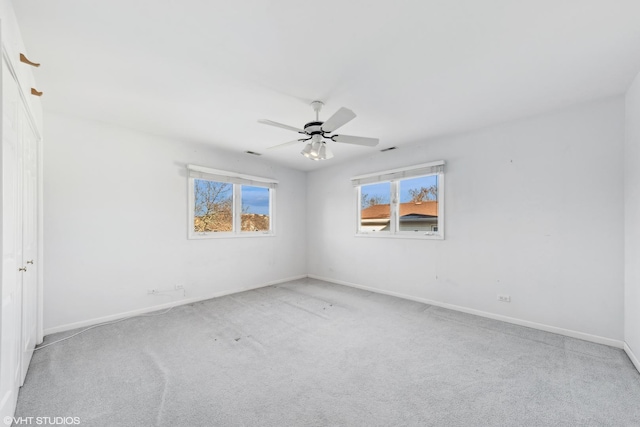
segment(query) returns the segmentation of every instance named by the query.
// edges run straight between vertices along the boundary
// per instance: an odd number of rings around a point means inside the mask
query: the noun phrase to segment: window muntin
[[[267,236],[275,234],[274,228],[275,196],[277,181],[272,179],[258,177],[192,165],[188,165],[188,184],[189,222],[188,237],[193,239],[223,237],[236,237]]]
[[[357,190],[358,203],[357,208],[358,215],[357,234],[384,237],[416,237],[430,239],[444,239],[444,233],[444,161],[430,163],[354,177],[351,181]]]

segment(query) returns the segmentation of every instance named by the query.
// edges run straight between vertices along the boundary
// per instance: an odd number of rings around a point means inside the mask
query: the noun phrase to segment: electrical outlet
[[[150,289],[146,292],[149,294],[157,294],[158,292],[158,290],[156,289]]]
[[[511,302],[511,299],[509,295],[498,294],[497,297],[498,301],[505,302]]]
[[[175,290],[180,290],[184,289],[184,285],[182,284],[176,284],[175,286]]]

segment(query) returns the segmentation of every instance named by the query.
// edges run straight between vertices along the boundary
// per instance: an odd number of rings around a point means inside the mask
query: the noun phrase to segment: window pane
[[[197,232],[223,232],[232,231],[233,221],[233,184],[198,179],[194,179],[195,202],[194,211],[194,230]]]
[[[242,200],[241,231],[270,231],[270,220],[269,215],[270,209],[269,205],[270,201],[269,188],[241,185]]]
[[[400,198],[399,215],[399,231],[424,231],[437,232],[438,228],[438,175],[427,176],[409,179],[399,181],[399,194]]]
[[[361,186],[361,203],[360,226],[360,231],[389,231],[391,209],[390,208],[390,202],[391,182],[381,183]]]

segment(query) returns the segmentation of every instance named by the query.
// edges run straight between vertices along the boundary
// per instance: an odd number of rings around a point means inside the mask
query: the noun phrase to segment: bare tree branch
[[[195,180],[194,191],[195,189],[195,202],[194,213],[195,219],[194,228],[196,232],[211,231],[230,231],[233,223],[233,204],[232,184],[205,180]]]
[[[426,201],[437,200],[437,185],[432,185],[428,187],[422,187],[419,189],[410,189],[408,192],[411,197],[412,197],[411,201],[413,203]]]
[[[379,195],[375,196],[370,196],[370,195],[366,193],[362,193],[361,198],[361,208],[365,208],[381,204],[384,204],[385,200],[385,198]]]

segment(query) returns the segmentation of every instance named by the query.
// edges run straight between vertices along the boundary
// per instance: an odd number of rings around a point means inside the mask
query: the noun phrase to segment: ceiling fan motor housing
[[[305,123],[304,129],[305,133],[311,136],[318,134],[324,136],[324,132],[321,127],[323,123],[324,122],[317,121],[313,121],[315,122],[310,122],[306,124]]]

